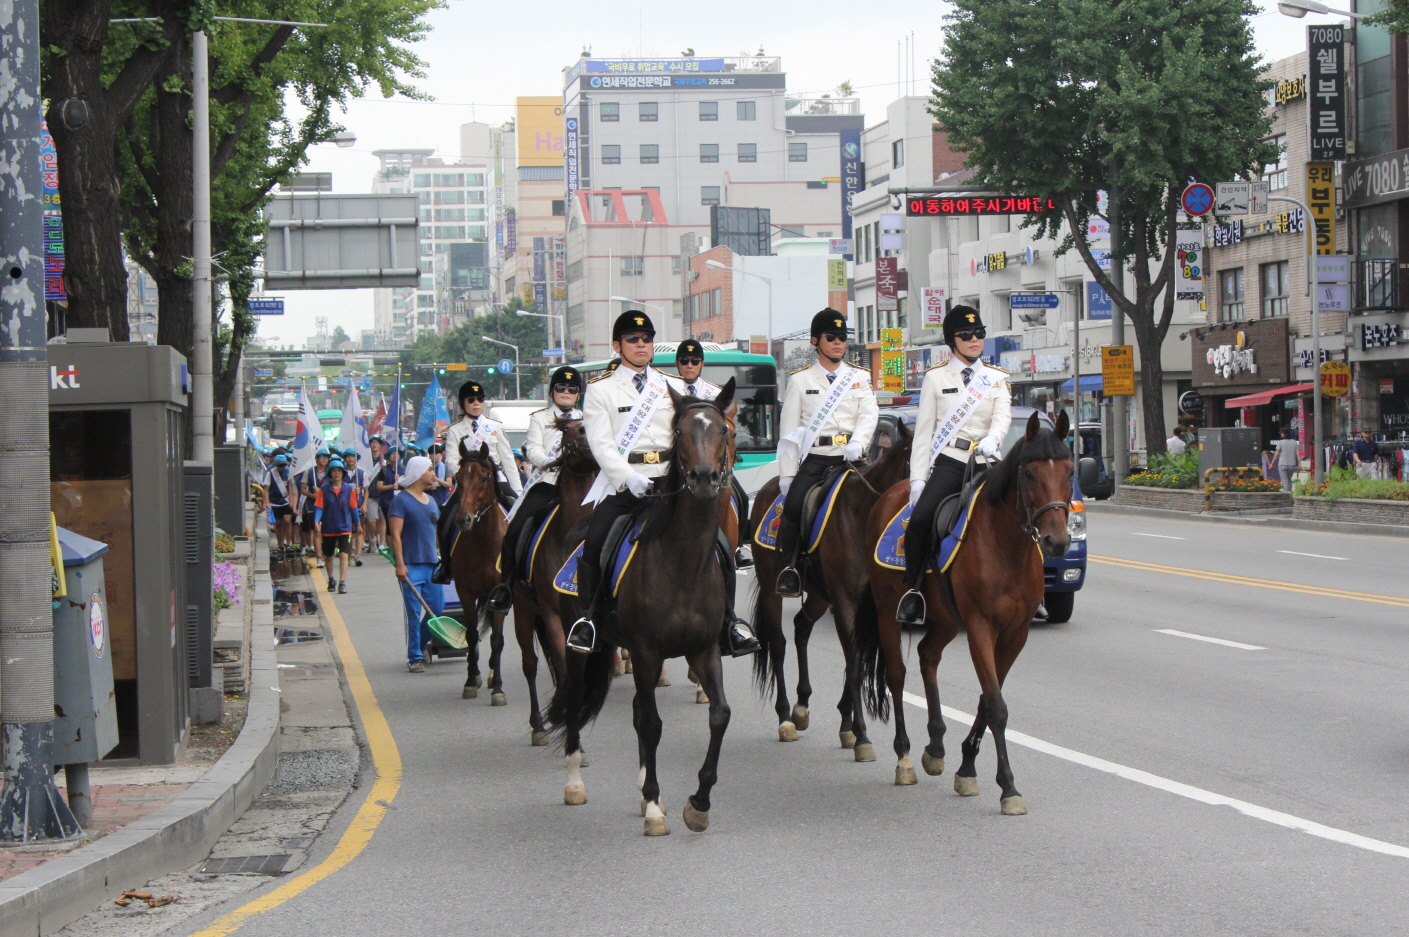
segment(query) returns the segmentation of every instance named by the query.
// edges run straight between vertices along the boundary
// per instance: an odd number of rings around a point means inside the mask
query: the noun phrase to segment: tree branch
[[[1102,269],[1092,253],[1084,232],[1078,224],[1073,204],[1070,198],[1062,198],[1062,210],[1072,234],[1072,241],[1093,277],[1121,309],[1128,314],[1135,306],[1122,290],[1117,289],[1106,271]],[[1112,263],[1118,262],[1112,256]]]
[[[251,61],[248,67],[248,74],[242,76],[240,81],[228,83],[217,89],[212,89],[211,94],[212,101],[221,104],[228,104],[237,100],[246,87],[250,79],[258,80],[262,75],[265,67],[277,57],[295,31],[295,26],[280,26],[274,32],[261,50]]]

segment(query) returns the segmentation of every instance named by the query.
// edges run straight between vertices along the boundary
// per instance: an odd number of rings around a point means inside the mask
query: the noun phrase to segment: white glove
[[[997,436],[989,435],[984,437],[979,441],[978,446],[979,452],[987,458],[995,458],[998,454],[1001,441]]]
[[[858,461],[863,457],[864,451],[864,447],[860,441],[853,440],[846,445],[844,456],[845,460],[849,462],[854,462]]]
[[[638,498],[643,497],[645,493],[649,490],[652,484],[652,480],[639,473],[632,473],[628,477],[625,483],[626,489],[633,495]]]
[[[926,484],[925,480],[911,480],[910,487],[909,503],[912,508],[916,504]]]
[[[780,493],[784,496],[786,496],[794,479],[794,476],[785,476],[779,478],[779,485]]]

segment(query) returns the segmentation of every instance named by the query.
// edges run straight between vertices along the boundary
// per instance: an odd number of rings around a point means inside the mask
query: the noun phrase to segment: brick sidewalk
[[[96,785],[92,787],[94,806],[94,821],[85,831],[88,841],[95,840],[166,806],[191,785],[187,783],[141,785]],[[26,852],[0,851],[0,882],[29,870],[70,851],[71,847],[57,850]]]

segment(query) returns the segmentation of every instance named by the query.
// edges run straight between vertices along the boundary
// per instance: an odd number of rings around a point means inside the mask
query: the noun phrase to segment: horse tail
[[[494,615],[489,608],[487,601],[481,599],[477,604],[477,626],[478,634],[477,638],[482,641],[489,634],[492,629],[494,621]]]
[[[754,585],[754,597],[751,621],[760,645],[759,649],[753,656],[753,676],[760,695],[766,698],[777,695],[777,676],[771,661],[773,646],[774,629],[781,627],[781,620],[775,622],[770,620],[765,624],[766,619],[764,605],[765,595],[763,583],[757,580]]]
[[[867,710],[871,717],[884,722],[890,720],[890,697],[886,681],[886,664],[880,637],[878,611],[871,585],[867,585],[859,600],[853,623],[853,637],[861,679],[861,693]]]
[[[557,686],[546,714],[553,735],[559,742],[564,740],[570,726],[580,729],[598,716],[605,703],[613,676],[613,653],[609,649],[595,650],[583,658],[569,651],[568,678]],[[573,658],[581,658],[581,664],[575,668]]]

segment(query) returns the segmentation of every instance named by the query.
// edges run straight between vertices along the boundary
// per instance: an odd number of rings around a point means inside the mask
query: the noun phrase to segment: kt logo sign
[[[50,366],[50,381],[51,390],[62,389],[76,389],[80,387],[78,380],[81,372],[76,366],[71,364],[64,370],[59,370],[57,366]]]

